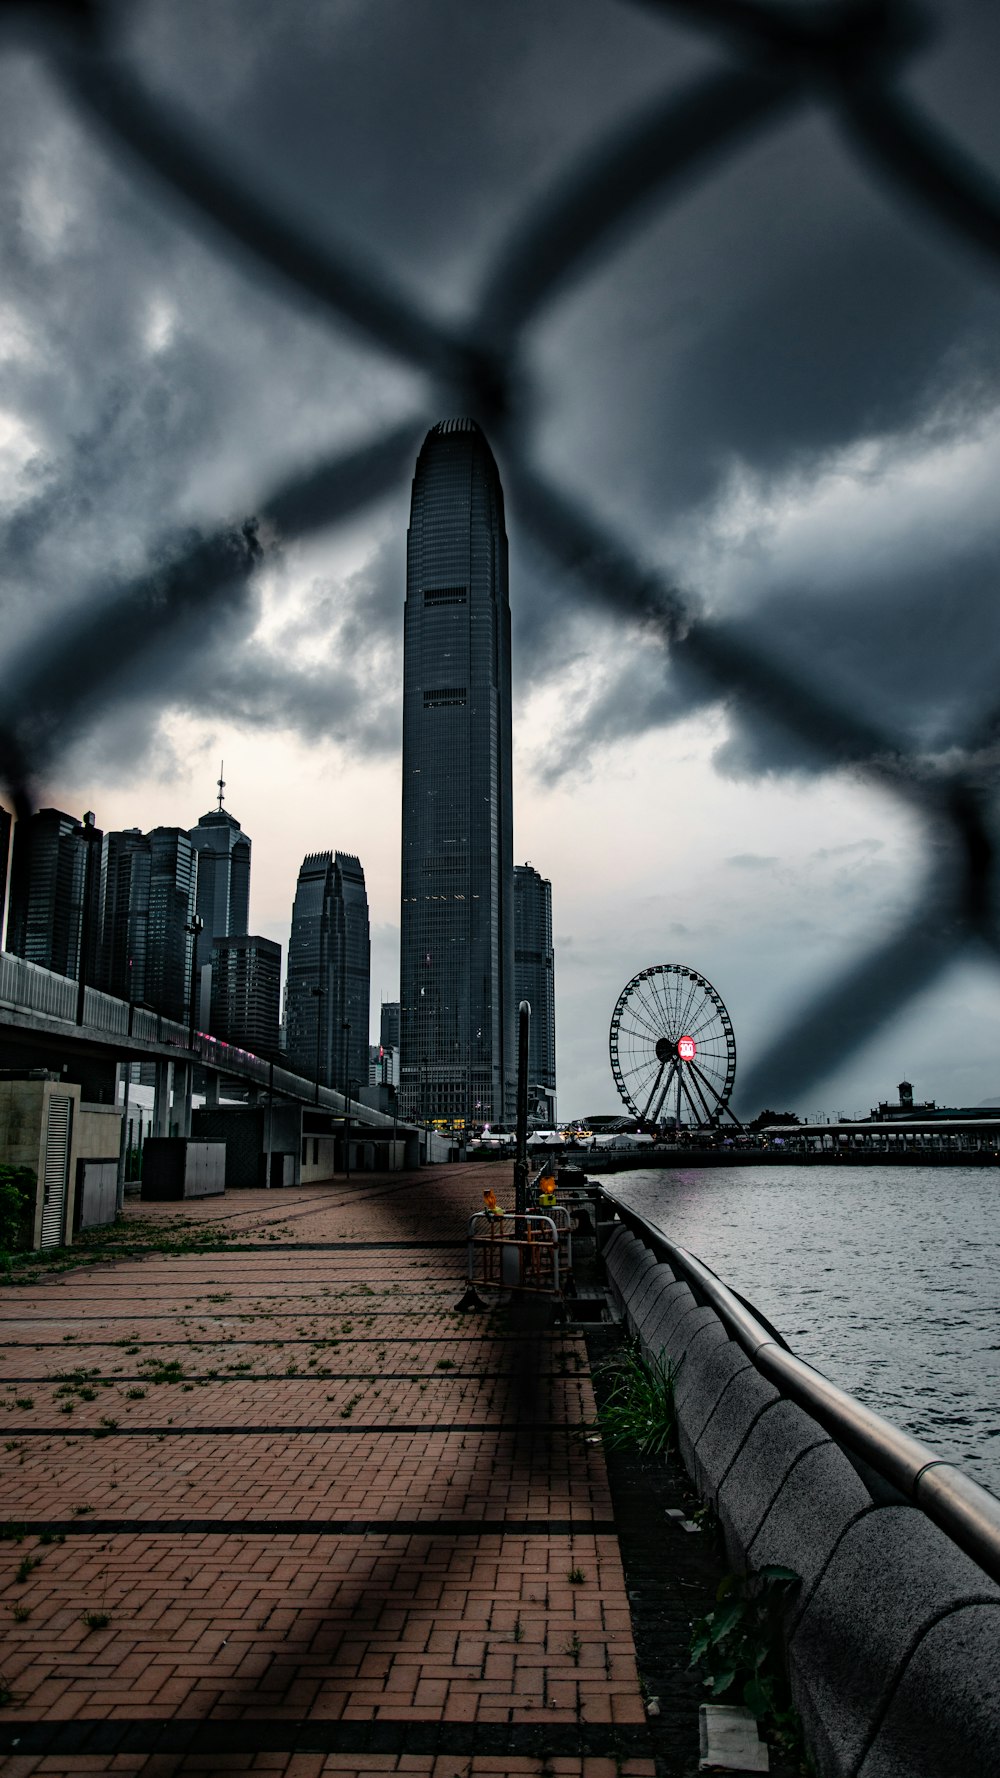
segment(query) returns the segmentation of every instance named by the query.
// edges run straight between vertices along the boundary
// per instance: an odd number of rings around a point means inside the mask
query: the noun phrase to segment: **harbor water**
[[[705,1168],[629,1172],[602,1177],[601,1184],[698,1257],[767,1317],[797,1353],[859,1399],[963,1468],[970,1476],[1000,1496],[1000,1274],[998,1268],[1000,1169],[911,1167],[805,1168],[772,1166],[734,1170]]]

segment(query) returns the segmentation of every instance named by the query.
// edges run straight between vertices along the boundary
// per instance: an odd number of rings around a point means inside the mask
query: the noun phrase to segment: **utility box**
[[[226,1148],[225,1143],[195,1141],[182,1137],[156,1137],[147,1139],[143,1149],[142,1199],[153,1201],[191,1199],[223,1194],[225,1190]]]
[[[121,1134],[122,1111],[117,1106],[82,1102],[80,1086],[42,1072],[12,1074],[0,1080],[0,1159],[7,1165],[29,1167],[35,1176],[36,1186],[29,1241],[32,1250],[72,1243],[74,1229],[81,1225],[76,1203],[81,1163],[93,1161],[105,1166],[113,1161],[116,1171]]]
[[[77,1183],[75,1207],[75,1232],[106,1226],[115,1223],[117,1213],[118,1157],[108,1157],[104,1159],[80,1158],[77,1164]]]

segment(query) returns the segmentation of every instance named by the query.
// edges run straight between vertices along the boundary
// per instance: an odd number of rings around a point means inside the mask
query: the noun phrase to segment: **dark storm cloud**
[[[831,457],[864,437],[960,433],[998,405],[997,294],[978,263],[886,190],[817,108],[758,136],[702,175],[667,209],[652,207],[548,307],[529,343],[539,460],[672,585],[691,539],[708,530],[735,466],[747,468],[762,487],[794,474],[806,489]],[[38,65],[13,57],[0,67],[2,187],[9,299],[30,343],[0,370],[0,402],[25,425],[30,455],[2,499],[10,624],[17,630],[125,573],[142,574],[177,523],[240,524],[270,486],[340,442],[397,418],[419,385],[191,217],[70,110]],[[728,49],[642,9],[581,0],[471,8],[454,0],[330,5],[156,1],[116,9],[123,47],[149,85],[185,106],[257,188],[394,279],[433,315],[462,316],[517,219],[581,151],[659,93],[727,60]],[[848,704],[926,747],[955,740],[968,701],[970,657],[985,700],[993,665],[977,642],[995,586],[997,521],[982,508],[966,515],[969,546],[943,535],[936,553],[857,562],[844,585],[756,576],[748,600],[705,612],[728,636],[834,688]],[[216,633],[206,625],[186,676],[137,659],[107,695],[128,701],[134,731],[145,698],[152,739],[160,707],[203,710],[251,725],[350,739],[358,752],[380,752],[394,733],[406,485],[369,565],[308,598],[266,647],[255,639],[258,601],[247,598]],[[614,584],[607,586],[602,623],[573,580],[522,539],[513,501],[515,672],[521,690],[591,656],[593,675],[543,768],[550,777],[723,697],[731,726],[716,762],[730,776],[824,769],[829,755],[745,699],[733,700],[618,620]],[[1000,21],[969,5],[942,6],[940,40],[907,71],[906,81],[975,152],[1000,164],[1000,134],[987,71],[1000,41]],[[440,391],[423,390],[428,425],[439,416]]]

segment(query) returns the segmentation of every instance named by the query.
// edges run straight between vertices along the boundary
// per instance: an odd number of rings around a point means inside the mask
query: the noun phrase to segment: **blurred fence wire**
[[[591,601],[669,647],[714,693],[765,715],[832,770],[847,766],[921,814],[927,833],[927,869],[910,917],[795,1017],[740,1085],[746,1101],[788,1100],[823,1075],[939,974],[970,941],[998,953],[990,752],[1000,727],[1000,704],[954,744],[947,766],[921,756],[905,738],[858,716],[806,673],[792,673],[696,606],[594,517],[584,492],[573,498],[553,485],[531,455],[527,423],[532,400],[523,353],[532,325],[552,300],[615,250],[629,232],[759,135],[806,107],[823,107],[837,122],[847,153],[995,276],[1000,270],[1000,188],[900,89],[899,76],[930,38],[928,21],[908,0],[861,0],[793,8],[763,0],[645,0],[646,8],[713,38],[719,66],[641,110],[591,145],[520,221],[494,254],[467,324],[447,326],[382,271],[333,238],[318,239],[266,200],[243,172],[117,55],[114,9],[94,0],[53,0],[28,6],[7,2],[5,23],[27,31],[66,95],[120,159],[124,155],[224,251],[261,266],[294,296],[427,375],[434,411],[474,413],[499,449],[515,520]],[[123,674],[138,654],[169,641],[182,648],[194,613],[236,604],[259,553],[257,527],[269,524],[291,539],[347,517],[410,475],[426,421],[396,427],[262,494],[245,526],[226,525],[112,597],[96,592],[83,617],[22,651],[4,667],[0,767],[20,815],[31,809],[32,789],[99,700],[110,672]]]

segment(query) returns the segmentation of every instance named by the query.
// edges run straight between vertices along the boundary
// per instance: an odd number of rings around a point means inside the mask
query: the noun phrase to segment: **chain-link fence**
[[[718,65],[596,142],[509,234],[486,271],[472,325],[447,326],[336,239],[317,239],[263,200],[248,178],[202,142],[197,129],[116,58],[114,13],[94,0],[51,0],[47,7],[7,5],[7,23],[28,30],[73,106],[170,201],[209,225],[219,249],[258,261],[283,284],[431,380],[439,412],[474,413],[497,446],[514,521],[572,578],[581,598],[656,635],[707,687],[783,728],[797,746],[832,769],[847,765],[920,814],[927,832],[927,874],[913,915],[797,1017],[740,1083],[745,1102],[793,1099],[973,943],[997,952],[989,751],[997,733],[1000,707],[978,720],[940,766],[832,697],[814,676],[789,672],[722,623],[704,618],[676,588],[644,566],[628,541],[595,521],[584,489],[574,500],[555,488],[532,456],[524,417],[531,406],[525,355],[531,331],[555,294],[588,275],[651,205],[664,206],[794,111],[819,106],[834,115],[847,155],[977,253],[986,276],[1000,263],[1000,192],[902,91],[899,76],[925,42],[924,17],[905,0],[861,0],[792,9],[762,0],[650,0],[650,8],[708,34],[726,50]],[[410,476],[423,422],[390,430],[266,492],[242,531],[228,526],[53,632],[7,666],[0,767],[21,814],[66,737],[130,658],[164,645],[182,646],[208,608],[234,599],[258,557],[257,525],[270,525],[291,540],[328,527]]]

